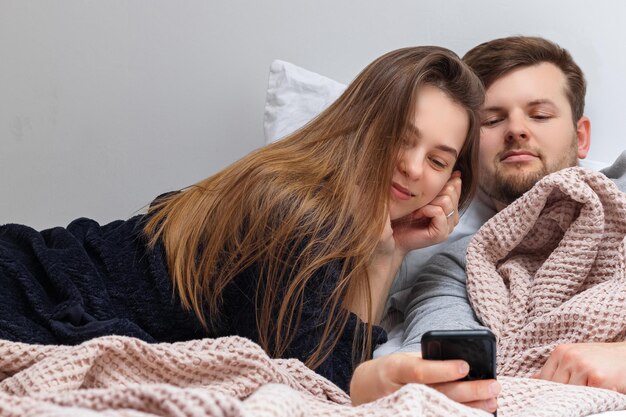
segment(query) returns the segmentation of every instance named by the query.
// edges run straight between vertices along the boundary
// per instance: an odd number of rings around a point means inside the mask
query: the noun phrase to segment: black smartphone
[[[470,370],[467,376],[461,380],[496,379],[496,339],[494,334],[490,330],[484,330],[442,330],[428,331],[422,336],[421,343],[422,356],[424,359],[435,360],[461,359],[466,361],[470,365]]]

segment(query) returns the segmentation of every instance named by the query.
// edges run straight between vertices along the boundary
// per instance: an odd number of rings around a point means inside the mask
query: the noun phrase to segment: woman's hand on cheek
[[[461,189],[461,183],[460,172],[455,171],[437,196],[428,204],[405,217],[392,222],[395,241],[397,246],[405,252],[439,243],[447,239],[459,221],[458,206]]]
[[[449,233],[451,233],[459,221],[459,217],[458,206],[461,194],[462,181],[460,171],[454,171],[449,179],[444,186],[441,191],[429,205],[440,207],[446,215],[446,219],[448,226]]]
[[[401,388],[404,384],[413,383],[427,384],[454,400],[469,406],[493,412],[497,405],[497,397],[500,391],[500,385],[494,380],[468,381],[458,382],[457,380],[464,377],[469,371],[466,362],[457,360],[441,361],[422,360],[420,353],[397,353],[365,362],[358,366],[353,375],[350,387],[350,395],[354,405],[370,402],[390,394]]]

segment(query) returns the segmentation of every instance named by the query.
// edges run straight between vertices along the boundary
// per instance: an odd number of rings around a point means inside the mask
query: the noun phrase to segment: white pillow
[[[266,142],[269,143],[277,140],[301,127],[317,115],[339,97],[346,87],[345,85],[326,77],[281,60],[275,60],[270,64],[270,69],[264,114],[264,131]]]

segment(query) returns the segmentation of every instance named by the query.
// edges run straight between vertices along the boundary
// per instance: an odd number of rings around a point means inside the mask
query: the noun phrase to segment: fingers
[[[431,204],[425,206],[420,209],[421,215],[430,219],[428,226],[432,244],[441,242],[447,239],[454,227],[454,224],[451,225],[442,206]]]
[[[457,360],[449,361],[424,361],[419,353],[396,353],[361,363],[355,370],[352,377],[350,388],[350,394],[353,404],[357,405],[362,403],[371,401],[390,394],[408,383],[435,384],[453,381],[464,377],[469,371],[469,367],[466,362]]]
[[[453,228],[457,225],[459,221],[458,204],[460,199],[462,182],[460,171],[454,171],[449,179],[435,199],[429,204],[441,207],[449,225],[449,232],[452,232]]]
[[[557,369],[550,379],[552,381],[560,383],[567,384],[570,380],[572,377],[572,375],[570,371],[564,367],[558,367]]]
[[[414,226],[423,226],[430,225],[434,219],[439,218],[435,229],[442,231],[447,228],[447,233],[442,239],[444,241],[448,234],[452,232],[454,228],[459,222],[458,204],[461,192],[461,184],[460,171],[454,171],[438,195],[430,202],[425,206],[417,210],[405,218],[392,221],[392,225],[395,225],[407,222]],[[437,210],[432,207],[441,209]]]
[[[465,405],[472,408],[481,409],[488,412],[492,413],[496,411],[497,409],[497,399],[493,398],[492,399],[476,401],[465,403],[463,404]]]
[[[454,198],[455,205],[458,205],[459,200],[460,200],[462,185],[461,175],[460,171],[454,171],[440,194],[447,194]]]
[[[566,383],[570,380],[571,374],[568,366],[563,362],[563,358],[567,353],[569,345],[559,345],[551,353],[546,362],[537,375],[537,378],[562,383]]]
[[[456,401],[472,407],[482,409],[489,412],[494,412],[497,407],[497,397],[501,391],[501,385],[495,380],[458,381],[458,379],[465,377],[469,371],[469,365],[463,360],[447,360],[443,361],[421,360],[416,356],[398,356],[397,361],[394,365],[398,384],[403,385],[412,382],[426,384],[439,391],[450,398]]]
[[[440,195],[434,199],[428,205],[441,208],[441,212],[437,212],[437,215],[443,215],[445,221],[450,233],[459,222],[458,208],[456,202],[453,201],[453,198],[448,195]]]
[[[421,354],[417,353],[403,353],[394,354],[384,357],[387,361],[384,365],[388,371],[389,379],[400,385],[411,383],[434,384],[448,382],[457,380],[466,376],[469,371],[469,366],[465,361],[459,360],[434,361],[421,359]]]
[[[572,374],[569,379],[570,380],[566,383],[573,385],[586,386],[593,386],[589,383],[588,376],[588,375],[584,373],[579,373],[577,374]]]
[[[501,390],[499,383],[494,380],[466,381],[457,381],[467,375],[469,371],[469,365],[463,360],[448,360],[442,361],[424,360],[419,353],[397,353],[364,362],[357,367],[352,378],[350,388],[350,395],[354,405],[372,401],[392,393],[408,383],[416,383],[427,384],[455,401],[491,412],[495,411],[497,397]]]
[[[533,377],[534,378],[542,379],[547,380],[551,380],[556,370],[557,365],[558,361],[554,360],[550,356],[544,365]]]
[[[477,380],[471,381],[451,382],[431,385],[431,386],[455,401],[463,403],[488,400],[497,397],[501,391],[501,386],[496,380],[491,379],[489,380]]]
[[[593,359],[593,353],[588,350],[593,344],[565,344],[558,346],[553,350],[548,359],[542,368],[535,376],[538,378],[560,383],[585,386],[594,386],[595,382],[594,379],[601,367],[601,363]],[[587,350],[588,354],[584,354]],[[610,357],[612,355],[605,355]]]
[[[462,186],[461,174],[460,171],[454,171],[440,194],[446,194],[452,197],[457,205],[460,198]]]

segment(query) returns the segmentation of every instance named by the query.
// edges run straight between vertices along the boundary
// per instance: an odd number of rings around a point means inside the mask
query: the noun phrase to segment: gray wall
[[[160,193],[187,185],[211,174],[264,143],[262,121],[269,62],[278,57],[346,83],[366,64],[388,50],[415,44],[440,44],[462,54],[477,43],[511,34],[542,35],[567,46],[587,74],[589,85],[587,113],[593,121],[593,142],[590,159],[610,162],[626,145],[622,131],[626,107],[626,30],[623,26],[626,1],[541,1],[455,0],[446,1],[314,0],[215,1],[195,0],[0,0],[0,223],[21,222],[40,228],[64,224],[83,215],[104,222],[132,215]]]

